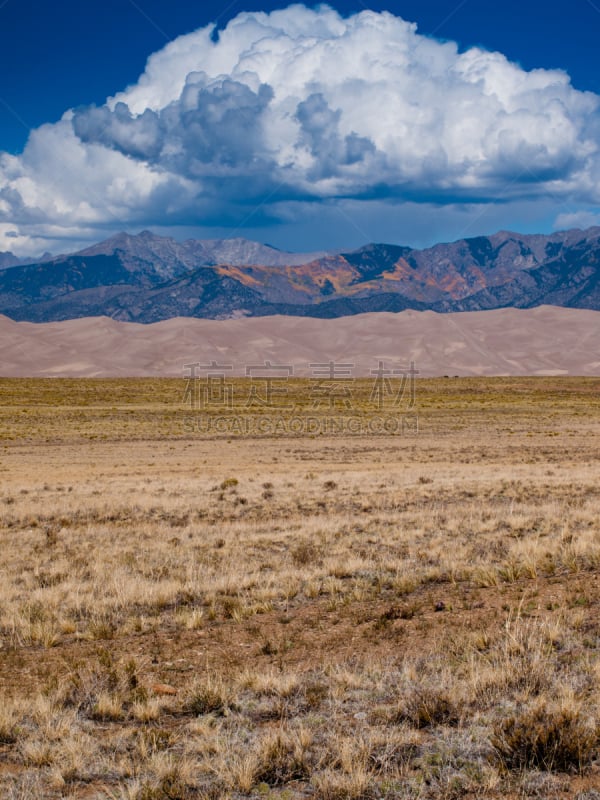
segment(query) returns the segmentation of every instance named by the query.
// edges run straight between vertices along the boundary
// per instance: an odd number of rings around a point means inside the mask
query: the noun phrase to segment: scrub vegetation
[[[600,798],[600,379],[460,379],[418,380],[415,409],[420,428],[395,435],[247,435],[189,428],[196,414],[183,403],[183,380],[0,380],[0,795],[4,798],[93,798],[97,800],[193,800],[197,798],[314,798],[318,800],[449,798]],[[313,408],[308,381],[289,383],[296,413],[326,416],[331,410]],[[352,413],[368,421],[374,414],[369,380],[354,384]],[[239,407],[230,414],[265,415],[264,409]]]

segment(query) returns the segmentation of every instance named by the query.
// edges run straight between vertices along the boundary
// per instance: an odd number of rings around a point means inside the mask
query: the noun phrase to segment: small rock
[[[358,712],[353,715],[355,720],[363,721],[367,719],[367,713],[363,712]]]
[[[173,696],[177,694],[177,689],[170,685],[161,683],[158,683],[151,686],[151,691],[155,694],[161,696]]]

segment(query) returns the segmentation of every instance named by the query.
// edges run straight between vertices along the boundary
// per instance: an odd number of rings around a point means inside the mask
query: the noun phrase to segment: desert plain
[[[370,380],[353,382],[352,413],[366,422],[357,430],[285,427],[291,411],[278,411],[278,431],[206,425],[217,414],[187,407],[182,379],[0,379],[0,797],[5,798],[93,798],[99,800],[192,800],[196,798],[314,798],[318,800],[449,798],[600,798],[600,377],[463,378],[417,379],[411,408],[393,409],[408,420],[392,433],[368,424],[375,417]],[[306,379],[289,383],[296,414],[327,418],[336,408],[314,409]],[[248,418],[265,410],[233,406],[228,415]]]

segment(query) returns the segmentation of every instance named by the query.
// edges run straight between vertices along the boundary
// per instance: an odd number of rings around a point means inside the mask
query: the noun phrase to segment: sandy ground
[[[59,377],[182,376],[183,364],[194,362],[232,365],[231,375],[243,375],[247,366],[267,362],[294,366],[294,375],[311,376],[310,364],[332,361],[353,364],[353,376],[368,376],[381,359],[390,367],[404,366],[413,360],[421,376],[600,375],[600,312],[544,306],[533,309],[503,309],[481,312],[438,314],[431,312],[372,313],[330,320],[278,316],[220,321],[177,318],[149,325],[124,323],[101,317],[42,324],[15,322],[0,315],[0,375],[6,377]]]

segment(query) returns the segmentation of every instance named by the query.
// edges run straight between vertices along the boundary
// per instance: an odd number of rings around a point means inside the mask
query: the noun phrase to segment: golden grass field
[[[420,428],[397,435],[253,435],[222,429],[205,433],[194,425],[198,415],[183,403],[183,380],[0,380],[0,797],[166,800],[269,798],[332,800],[444,798],[600,798],[600,378],[458,379],[418,380],[415,410]],[[351,413],[367,421],[375,416],[368,381],[354,383]],[[308,381],[289,384],[297,413],[324,418],[330,411],[312,408]],[[265,410],[238,406],[229,415],[265,416]]]

